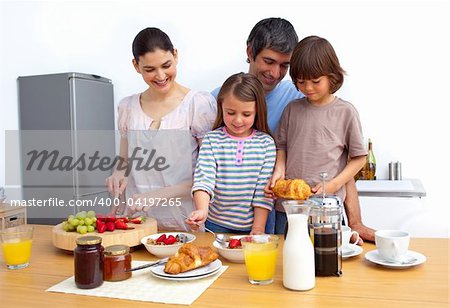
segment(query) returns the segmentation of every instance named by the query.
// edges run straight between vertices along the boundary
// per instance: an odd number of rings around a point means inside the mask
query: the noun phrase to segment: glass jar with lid
[[[104,253],[104,260],[103,279],[106,281],[119,281],[127,279],[131,277],[132,272],[126,270],[131,269],[131,262],[132,260],[129,247],[125,245],[113,245],[105,248]]]
[[[103,253],[104,249],[101,243],[103,238],[96,236],[84,236],[76,239],[77,246],[74,251],[74,260],[75,282],[77,287],[81,289],[91,289],[100,286],[103,282]]]

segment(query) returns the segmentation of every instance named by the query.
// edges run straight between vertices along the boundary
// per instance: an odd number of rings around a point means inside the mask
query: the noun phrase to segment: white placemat
[[[172,281],[160,279],[152,275],[149,268],[133,272],[133,276],[127,280],[116,282],[109,282],[105,281],[101,286],[93,289],[78,289],[75,284],[73,276],[49,288],[45,291],[104,297],[116,298],[140,301],[145,301],[162,303],[191,305],[228,267],[223,265],[217,274],[202,279],[186,281]],[[132,267],[139,266],[148,263],[148,261],[132,261]]]

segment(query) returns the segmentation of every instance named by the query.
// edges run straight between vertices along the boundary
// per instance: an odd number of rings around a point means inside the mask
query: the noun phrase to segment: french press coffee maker
[[[342,202],[340,198],[334,195],[326,195],[325,190],[325,179],[328,173],[321,173],[323,187],[323,191],[322,195],[314,195],[309,198],[312,204],[309,216],[309,234],[314,246],[315,270],[316,276],[342,276],[342,256],[341,247],[342,243],[341,236],[342,214]]]

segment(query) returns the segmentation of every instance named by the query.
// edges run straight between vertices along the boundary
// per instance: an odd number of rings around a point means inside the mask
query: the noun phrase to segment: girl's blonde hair
[[[213,128],[216,129],[225,125],[223,118],[223,112],[222,108],[223,102],[225,96],[231,94],[240,101],[247,102],[255,101],[255,109],[256,111],[255,120],[252,127],[257,130],[270,134],[270,130],[267,121],[267,111],[265,95],[263,87],[260,81],[253,75],[246,73],[238,73],[229,77],[222,86],[218,94],[217,101],[217,108],[218,110],[216,119]]]

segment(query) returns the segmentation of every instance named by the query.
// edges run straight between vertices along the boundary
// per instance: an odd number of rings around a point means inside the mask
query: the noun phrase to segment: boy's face
[[[247,47],[247,55],[250,62],[249,67],[249,73],[254,75],[260,80],[262,84],[266,94],[275,88],[278,83],[284,78],[289,68],[290,60],[292,53],[285,54],[268,49],[264,49],[258,54],[254,60],[253,59],[251,51],[251,47]]]
[[[328,76],[324,75],[315,79],[308,80],[298,79],[296,81],[296,85],[299,91],[300,91],[308,98],[309,102],[315,105],[324,105],[331,102],[335,98],[330,92],[330,80]]]

